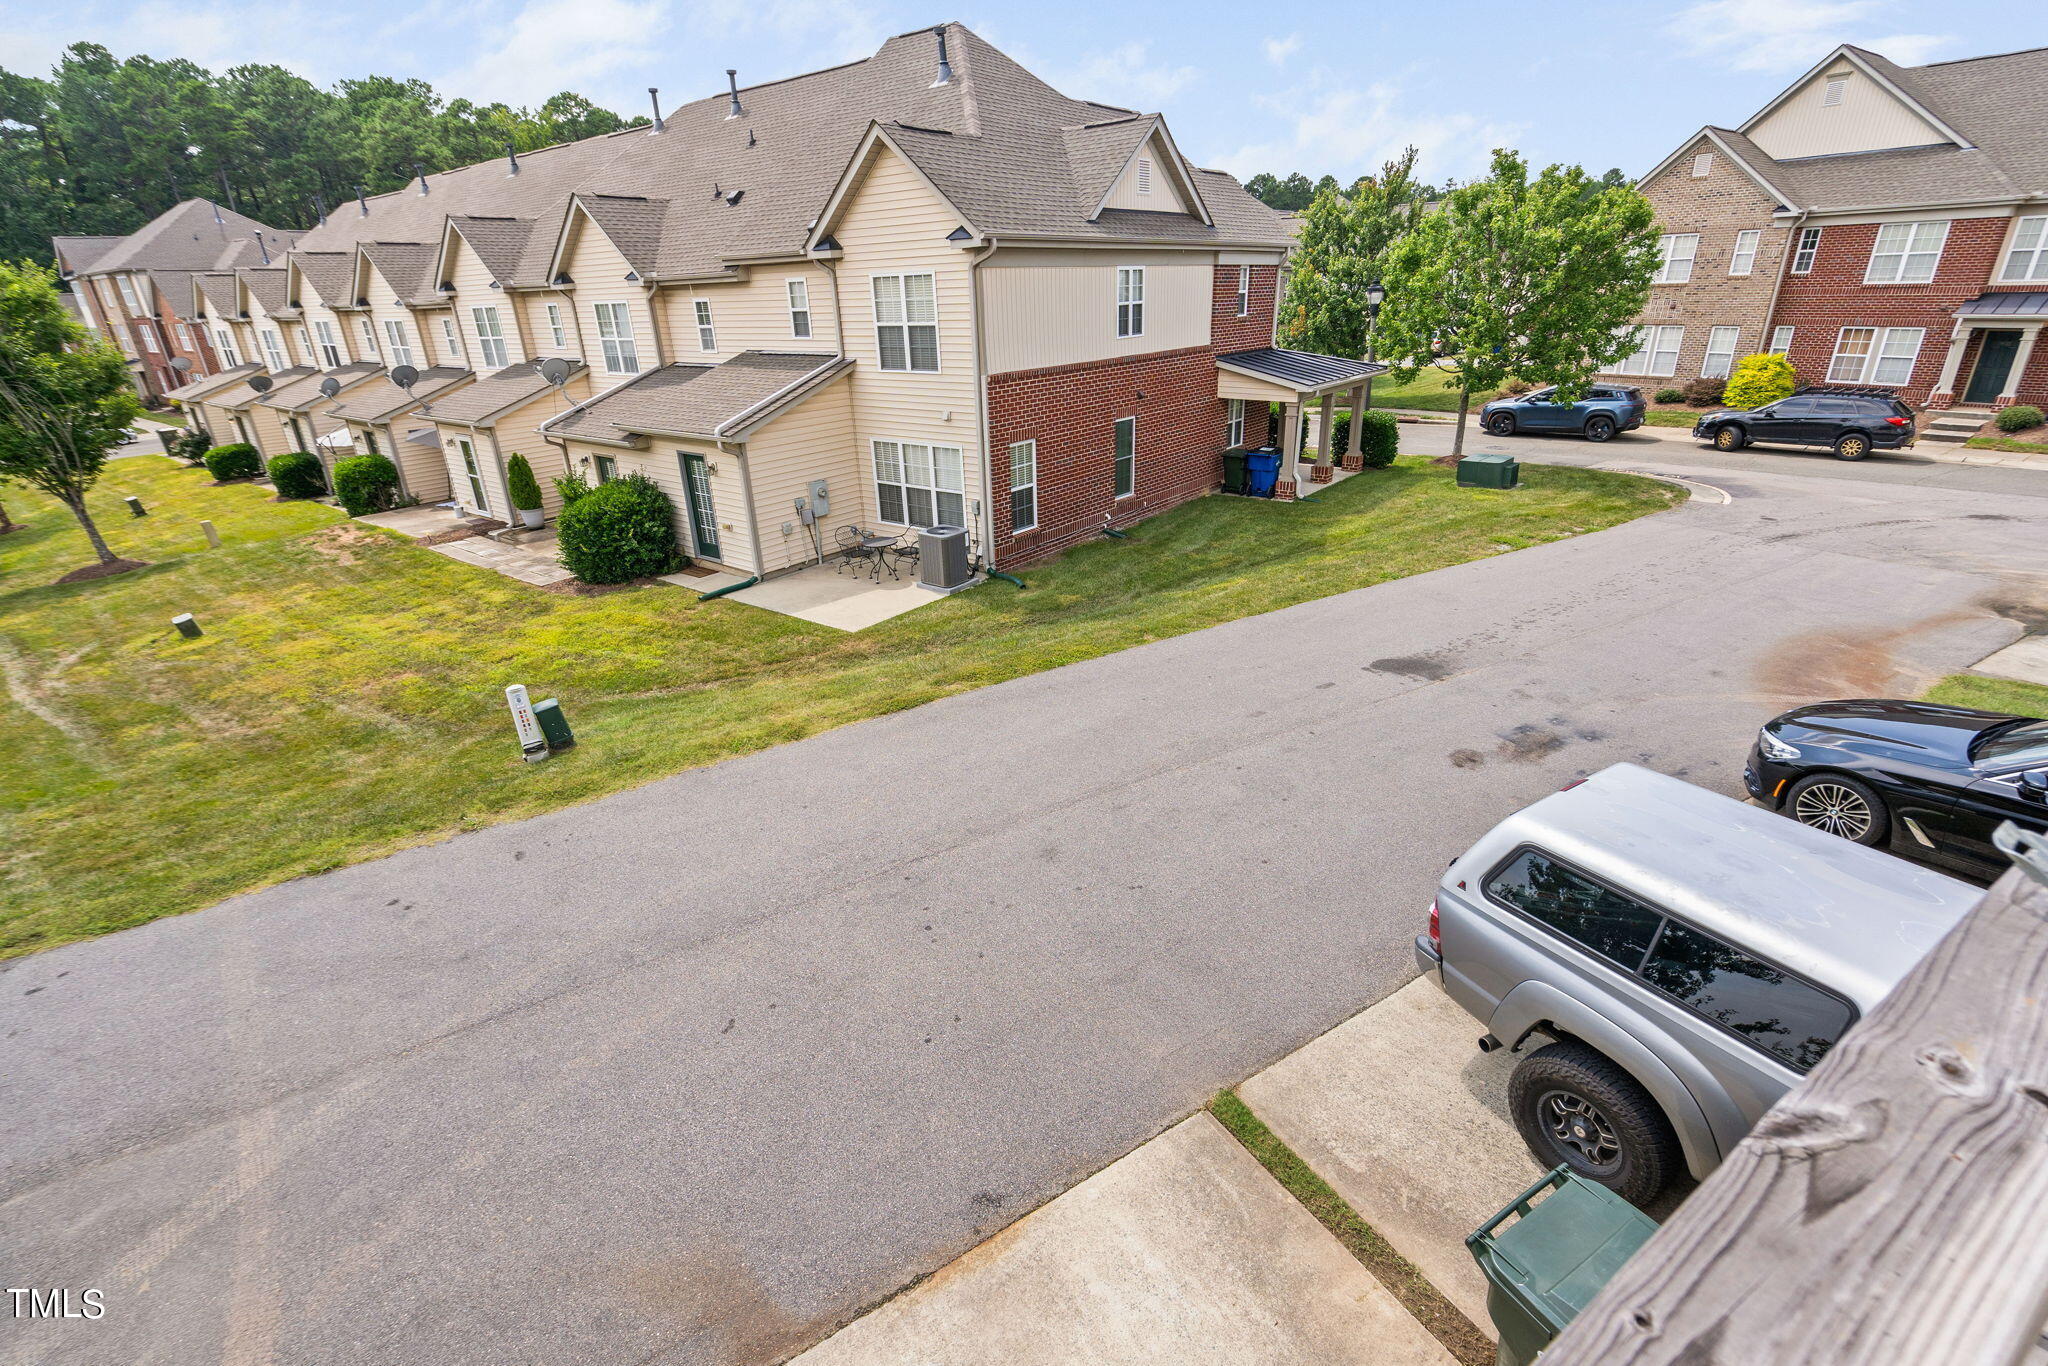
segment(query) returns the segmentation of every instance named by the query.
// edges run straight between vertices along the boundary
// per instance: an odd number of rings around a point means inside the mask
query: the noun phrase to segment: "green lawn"
[[[1965,674],[1949,675],[1925,694],[1925,700],[1952,705],[2044,718],[2048,718],[2048,686],[2024,682]]]
[[[1695,424],[1702,410],[1659,409],[1653,407],[1646,410],[1645,425],[1652,426],[1690,428]]]
[[[205,475],[158,456],[114,461],[94,499],[116,552],[155,563],[147,571],[59,587],[52,580],[89,559],[76,525],[50,502],[18,496],[8,507],[32,529],[0,538],[0,657],[15,704],[0,761],[0,955],[29,951],[201,906],[235,892],[569,803],[979,686],[1309,599],[1615,524],[1668,505],[1683,494],[1649,480],[1587,470],[1527,465],[1520,491],[1464,491],[1420,456],[1338,484],[1309,505],[1209,497],[1143,524],[1131,541],[1087,544],[1026,575],[1028,590],[994,582],[854,636],[662,585],[586,598],[549,594],[443,557],[317,504],[271,502],[266,488],[207,486]],[[545,765],[520,763],[501,695],[512,681],[560,699],[582,743]],[[207,634],[185,641],[168,621],[193,611]],[[137,493],[153,513],[131,521],[117,499]],[[208,552],[197,518],[213,519],[226,544]]]
[[[2000,437],[1979,436],[1970,438],[1964,442],[1965,447],[2020,453],[2048,453],[2048,443]]]
[[[1375,381],[1372,387],[1372,405],[1380,407],[1440,411],[1455,414],[1459,406],[1459,394],[1452,376],[1433,368],[1424,368],[1409,382],[1402,384],[1386,379]],[[1497,396],[1498,390],[1474,391],[1471,400],[1471,409],[1475,414],[1480,406]]]

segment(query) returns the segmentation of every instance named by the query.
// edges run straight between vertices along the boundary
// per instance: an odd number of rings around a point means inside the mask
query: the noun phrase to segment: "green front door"
[[[1963,399],[1965,403],[1989,405],[2004,391],[2018,349],[2021,333],[2015,330],[1985,331],[1980,347],[1979,354]]]
[[[689,521],[696,545],[696,553],[700,558],[721,559],[715,510],[705,458],[700,454],[684,453],[680,456]]]

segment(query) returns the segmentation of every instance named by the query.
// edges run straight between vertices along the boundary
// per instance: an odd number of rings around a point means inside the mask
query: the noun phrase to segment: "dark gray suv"
[[[1889,390],[1810,388],[1753,410],[1721,409],[1704,413],[1695,423],[1694,436],[1731,453],[1753,443],[1824,447],[1843,460],[1861,460],[1873,451],[1910,447],[1917,437],[1913,409]]]
[[[1643,424],[1646,407],[1640,390],[1597,384],[1570,405],[1559,401],[1554,388],[1539,389],[1523,395],[1502,397],[1485,404],[1481,410],[1481,426],[1492,435],[1505,436],[1520,432],[1560,432],[1578,434],[1600,443]]]
[[[1703,1179],[1772,1105],[1974,905],[1983,893],[1961,882],[1647,769],[1621,763],[1533,805],[1499,824],[1445,871],[1416,953],[1423,970],[1488,1030],[1479,1046],[1524,1054],[1509,1083],[1512,1118],[1540,1166],[1566,1165],[1640,1205],[1649,1202],[1683,1170]]]

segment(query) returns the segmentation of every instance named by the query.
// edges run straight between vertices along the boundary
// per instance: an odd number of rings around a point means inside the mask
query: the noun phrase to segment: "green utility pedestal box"
[[[575,738],[557,700],[550,698],[537,703],[532,708],[534,717],[541,729],[545,741],[550,751],[565,749],[575,744]]]
[[[1457,466],[1456,483],[1462,487],[1509,489],[1518,487],[1519,465],[1514,458],[1501,454],[1478,454],[1462,457]]]
[[[1616,1194],[1560,1165],[1525,1191],[1465,1240],[1488,1281],[1488,1308],[1499,1336],[1497,1366],[1528,1366],[1656,1229],[1656,1223]]]

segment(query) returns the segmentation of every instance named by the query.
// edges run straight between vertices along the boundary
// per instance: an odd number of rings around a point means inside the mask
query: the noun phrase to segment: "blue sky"
[[[1640,173],[1703,122],[1736,123],[1841,40],[1861,43],[1907,64],[2048,45],[2048,6],[2037,0],[1705,0],[1536,6],[1466,0],[1397,6],[1374,3],[1136,3],[817,0],[445,0],[363,0],[342,6],[326,0],[89,0],[0,0],[0,66],[41,74],[66,42],[91,38],[117,52],[186,57],[217,69],[245,61],[276,61],[323,83],[368,72],[428,78],[447,93],[530,104],[568,87],[622,109],[642,109],[647,85],[660,85],[667,103],[717,92],[730,65],[749,83],[865,56],[886,36],[952,17],[962,20],[1070,94],[1164,112],[1189,157],[1245,176],[1262,169],[1356,176],[1412,141],[1428,179],[1473,175],[1494,145],[1517,146],[1539,163],[1556,160]]]

